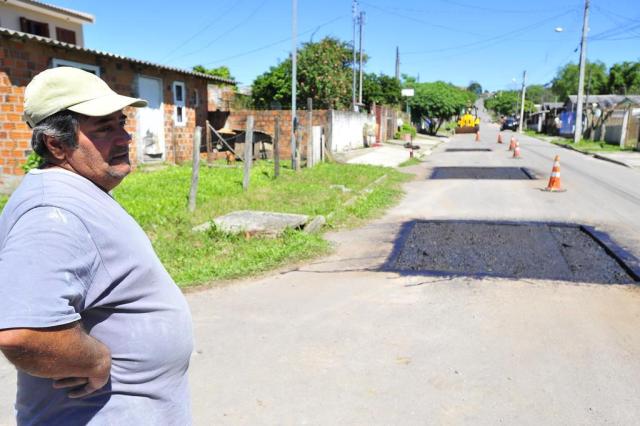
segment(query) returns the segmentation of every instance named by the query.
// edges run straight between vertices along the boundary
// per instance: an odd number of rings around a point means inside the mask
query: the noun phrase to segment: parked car
[[[513,117],[507,117],[503,122],[501,126],[501,130],[509,130],[516,131],[518,128],[519,124],[517,119]]]

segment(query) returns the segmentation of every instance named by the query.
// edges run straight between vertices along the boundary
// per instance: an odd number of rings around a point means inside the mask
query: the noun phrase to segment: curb
[[[551,142],[553,144],[560,147],[580,153],[584,155],[587,155],[597,159],[607,161],[619,165],[629,168],[632,167],[621,161],[609,158],[596,153],[580,150],[569,145],[560,144]]]

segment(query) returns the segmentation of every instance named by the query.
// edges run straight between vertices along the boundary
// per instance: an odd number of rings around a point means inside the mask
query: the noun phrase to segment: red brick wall
[[[209,80],[186,74],[140,64],[134,62],[106,57],[87,52],[71,50],[47,45],[33,40],[19,40],[1,34],[0,39],[0,191],[5,191],[16,182],[23,173],[20,167],[25,161],[31,150],[30,144],[31,132],[22,119],[24,88],[35,75],[49,67],[53,58],[61,59],[99,66],[102,78],[118,93],[129,96],[137,96],[137,88],[136,75],[142,75],[162,79],[165,117],[165,126],[164,130],[166,161],[175,162],[190,161],[192,154],[192,141],[195,125],[204,127],[208,108],[207,100],[208,96],[207,87]],[[175,80],[186,84],[186,105],[185,109],[187,120],[185,127],[175,127],[173,123],[173,101],[172,84]],[[137,146],[136,123],[136,108],[127,108],[128,123],[127,130],[132,134],[131,157],[135,167]],[[193,89],[198,90],[199,106],[195,108],[191,101]]]
[[[227,120],[226,127],[236,130],[244,130],[246,127],[246,120],[249,115],[254,115],[254,130],[263,132],[273,137],[275,134],[275,125],[276,117],[280,118],[280,129],[279,152],[281,158],[291,157],[291,111],[279,110],[241,110],[239,111],[232,111]],[[302,134],[302,142],[299,150],[304,158],[309,135],[307,131],[308,119],[306,110],[299,110],[295,113],[298,119],[298,127]],[[312,126],[326,126],[328,123],[328,110],[313,110]]]

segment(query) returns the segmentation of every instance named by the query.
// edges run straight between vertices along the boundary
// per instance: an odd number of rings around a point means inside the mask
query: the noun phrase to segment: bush
[[[43,158],[33,151],[32,151],[28,157],[25,163],[21,167],[25,174],[29,172],[31,169],[38,168],[43,164]]]
[[[402,139],[404,134],[409,134],[413,137],[412,138],[416,136],[416,130],[411,124],[407,123],[403,123],[400,129],[394,136],[395,139]]]

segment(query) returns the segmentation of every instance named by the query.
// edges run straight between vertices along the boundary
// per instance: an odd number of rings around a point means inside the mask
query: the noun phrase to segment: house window
[[[100,77],[100,69],[98,66],[89,64],[80,63],[73,61],[66,60],[54,58],[52,61],[52,67],[54,68],[62,66],[66,66],[78,68],[92,73]]]
[[[197,89],[193,89],[192,94],[191,101],[191,105],[195,108],[199,107],[199,94]]]
[[[173,92],[174,114],[174,122],[176,126],[186,126],[185,94],[185,84],[182,82],[175,81],[177,82],[173,82]]]
[[[46,23],[35,21],[22,17],[20,19],[20,27],[22,32],[36,35],[46,37],[50,37],[49,29],[49,25]]]
[[[57,40],[66,43],[72,44],[76,44],[76,36],[74,31],[65,29],[63,28],[56,27],[56,36]]]

